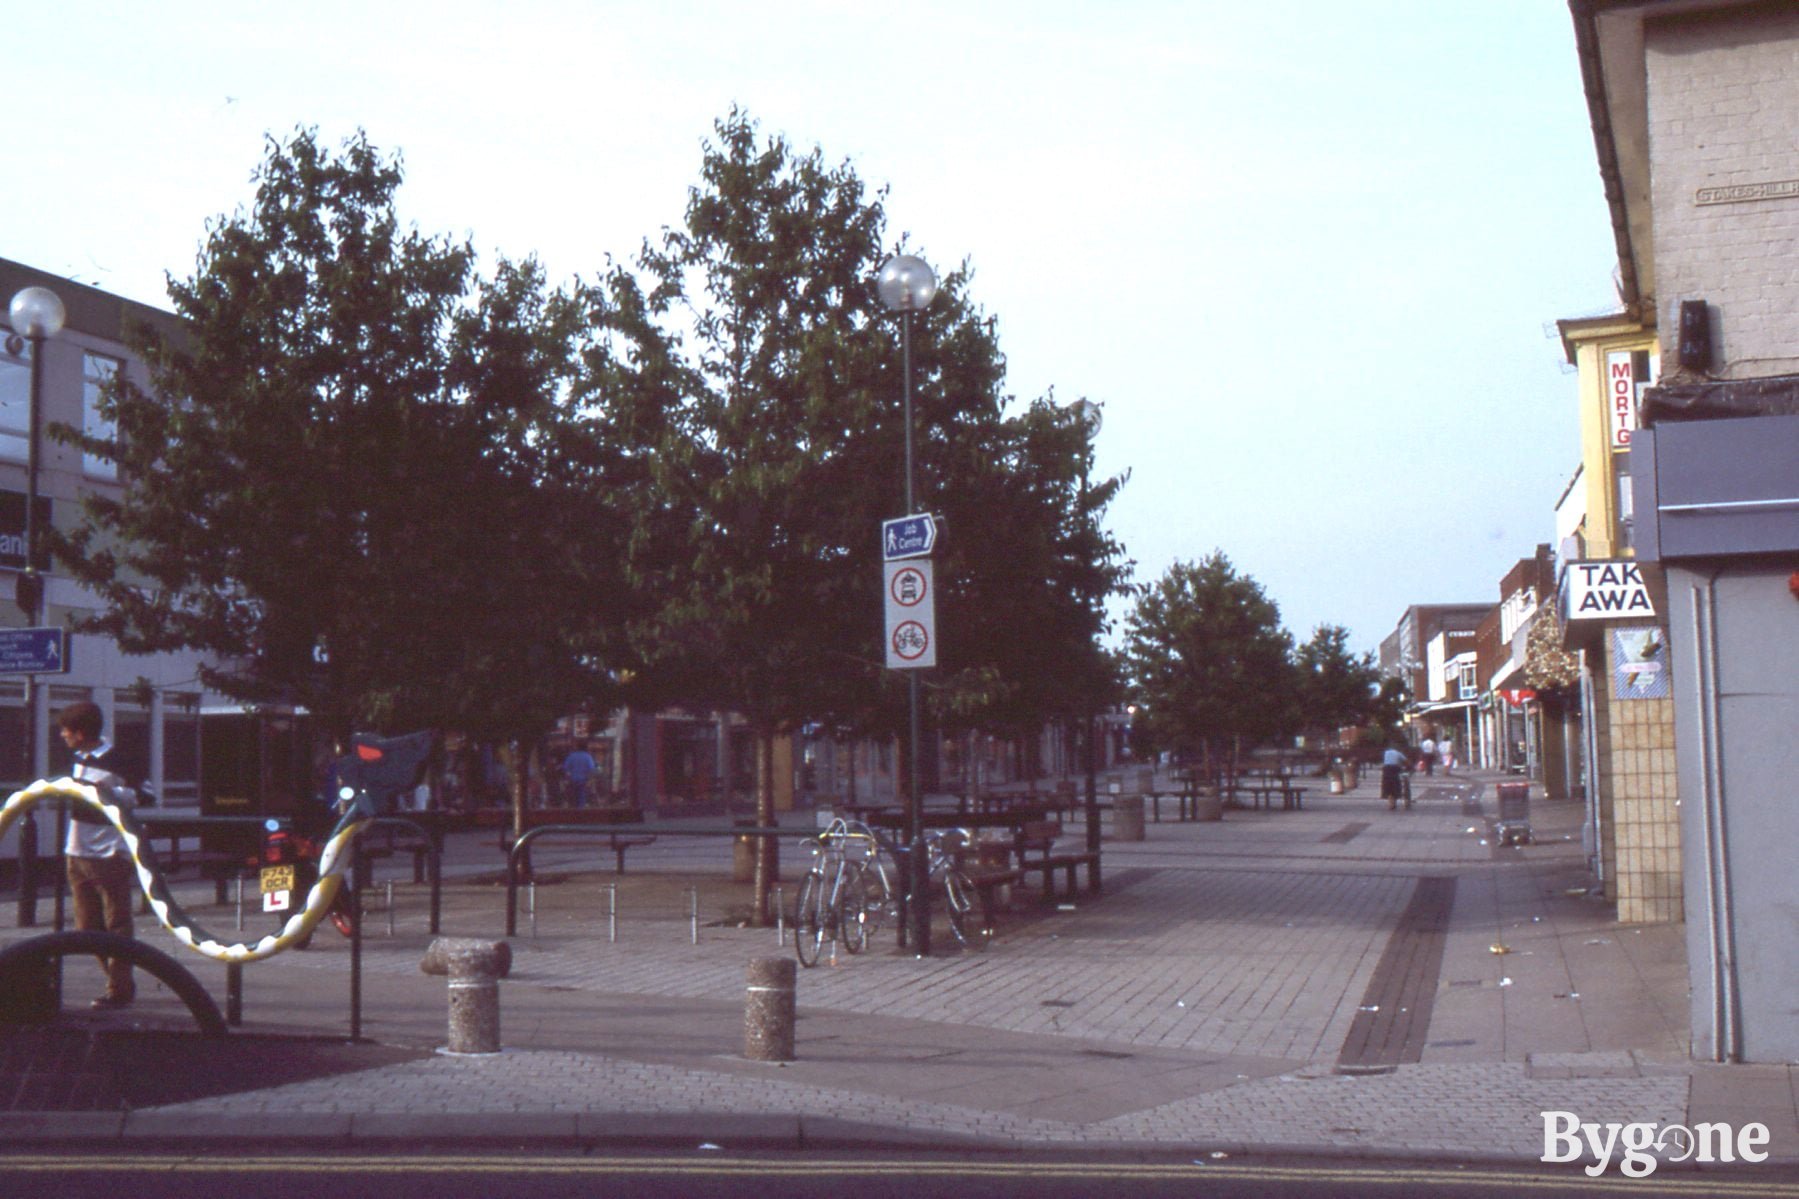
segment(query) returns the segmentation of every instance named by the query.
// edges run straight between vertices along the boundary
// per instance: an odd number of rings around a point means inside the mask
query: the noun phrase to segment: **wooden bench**
[[[987,915],[1010,907],[1010,888],[1023,881],[1024,871],[1011,862],[1016,849],[1012,842],[974,841],[964,846],[957,854],[958,867],[978,892]]]
[[[1238,782],[1230,788],[1233,798],[1237,792],[1247,793],[1254,798],[1253,806],[1264,809],[1271,809],[1273,797],[1279,796],[1284,810],[1294,810],[1303,808],[1303,794],[1307,788],[1282,782]]]
[[[1055,851],[1062,832],[1061,821],[1037,820],[1027,822],[1020,827],[1016,840],[1018,855],[1018,868],[1023,874],[1042,873],[1044,898],[1049,899],[1055,896],[1054,874],[1058,869],[1066,871],[1067,893],[1072,897],[1076,890],[1076,870],[1083,864],[1088,867],[1088,891],[1096,894],[1100,889],[1100,854],[1096,851]]]
[[[416,832],[408,828],[385,825],[370,830],[361,837],[360,854],[370,863],[407,853],[412,859],[412,880],[415,885],[427,882],[426,865],[431,855],[431,843],[429,837],[422,837]]]

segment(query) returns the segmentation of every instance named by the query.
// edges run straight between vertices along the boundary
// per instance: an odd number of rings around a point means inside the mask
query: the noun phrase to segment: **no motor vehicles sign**
[[[927,558],[884,562],[886,666],[891,669],[922,669],[936,666],[936,644],[934,624],[934,580],[931,561]]]

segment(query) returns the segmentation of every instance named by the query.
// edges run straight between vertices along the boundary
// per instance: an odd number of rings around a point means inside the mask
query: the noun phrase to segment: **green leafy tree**
[[[597,437],[614,446],[628,467],[618,498],[629,507],[636,528],[630,556],[633,583],[657,601],[632,614],[634,642],[645,662],[644,690],[736,710],[747,718],[757,743],[757,820],[771,824],[774,814],[769,775],[773,737],[813,713],[841,705],[837,681],[852,663],[844,647],[864,646],[878,607],[878,546],[867,497],[884,449],[879,432],[888,421],[875,396],[885,349],[865,334],[873,319],[868,283],[878,256],[882,214],[848,166],[828,167],[819,151],[798,155],[780,138],[763,139],[751,119],[736,112],[718,124],[682,222],[645,247],[633,271],[616,269],[597,291],[599,328],[585,385]],[[765,844],[756,873],[756,908],[765,914],[770,860]]]
[[[1295,728],[1326,733],[1333,741],[1340,730],[1363,723],[1371,714],[1381,679],[1372,653],[1354,654],[1348,648],[1348,631],[1341,626],[1326,624],[1317,626],[1311,639],[1297,647],[1294,654]]]
[[[682,224],[645,247],[631,268],[614,268],[594,291],[597,325],[582,394],[598,439],[620,458],[613,497],[632,512],[631,593],[656,598],[632,615],[633,642],[644,663],[638,693],[733,709],[747,717],[758,743],[757,818],[774,818],[767,773],[772,737],[810,720],[860,734],[898,730],[903,689],[883,666],[878,522],[902,510],[902,383],[894,320],[877,302],[872,282],[884,257],[884,211],[851,170],[763,135],[750,117],[735,111],[717,125]],[[1012,720],[1030,705],[1064,701],[1039,663],[1070,660],[1072,642],[1092,643],[1096,603],[1119,573],[1115,563],[1092,568],[1084,556],[1114,549],[1097,522],[1116,485],[1085,486],[1083,445],[1052,412],[1039,406],[1008,418],[993,324],[967,299],[967,271],[954,272],[913,329],[919,504],[948,518],[937,567],[941,668],[929,686],[939,720]],[[765,912],[767,867],[758,870],[757,908]]]
[[[1238,572],[1221,550],[1196,563],[1175,562],[1161,578],[1145,588],[1126,624],[1126,648],[1141,725],[1154,744],[1201,757],[1210,765],[1227,746],[1232,752],[1282,731],[1291,716],[1291,637],[1280,627],[1278,608],[1255,580]]]
[[[91,625],[133,652],[196,648],[213,656],[204,681],[247,702],[304,705],[337,737],[354,727],[451,726],[484,736],[525,736],[606,684],[603,637],[586,613],[612,527],[593,497],[600,462],[586,446],[565,395],[583,312],[573,297],[547,291],[535,264],[502,264],[491,279],[477,279],[470,249],[402,228],[393,201],[403,173],[359,134],[335,154],[303,130],[284,145],[271,139],[250,206],[210,225],[193,277],[169,286],[183,336],[134,335],[152,378],[148,389],[122,382],[103,400],[118,437],[103,443],[66,428],[60,434],[118,462],[124,492],[88,502],[85,523],[56,546],[73,573],[106,601]]]

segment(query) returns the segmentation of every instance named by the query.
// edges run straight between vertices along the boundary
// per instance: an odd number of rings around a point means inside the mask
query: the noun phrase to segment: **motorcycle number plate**
[[[262,867],[260,873],[260,890],[265,895],[281,892],[291,892],[295,885],[295,871],[291,864]]]

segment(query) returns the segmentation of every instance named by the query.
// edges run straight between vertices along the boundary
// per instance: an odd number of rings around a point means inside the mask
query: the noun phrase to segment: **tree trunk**
[[[755,808],[757,825],[768,828],[774,824],[774,802],[772,772],[772,732],[761,726],[755,728],[756,748],[756,789]],[[769,895],[774,874],[773,860],[775,845],[769,838],[760,836],[755,839],[753,882],[753,912],[757,927],[770,926]]]
[[[504,755],[509,780],[512,835],[514,842],[526,832],[525,826],[527,801],[526,765],[522,742],[515,739],[507,744]]]

